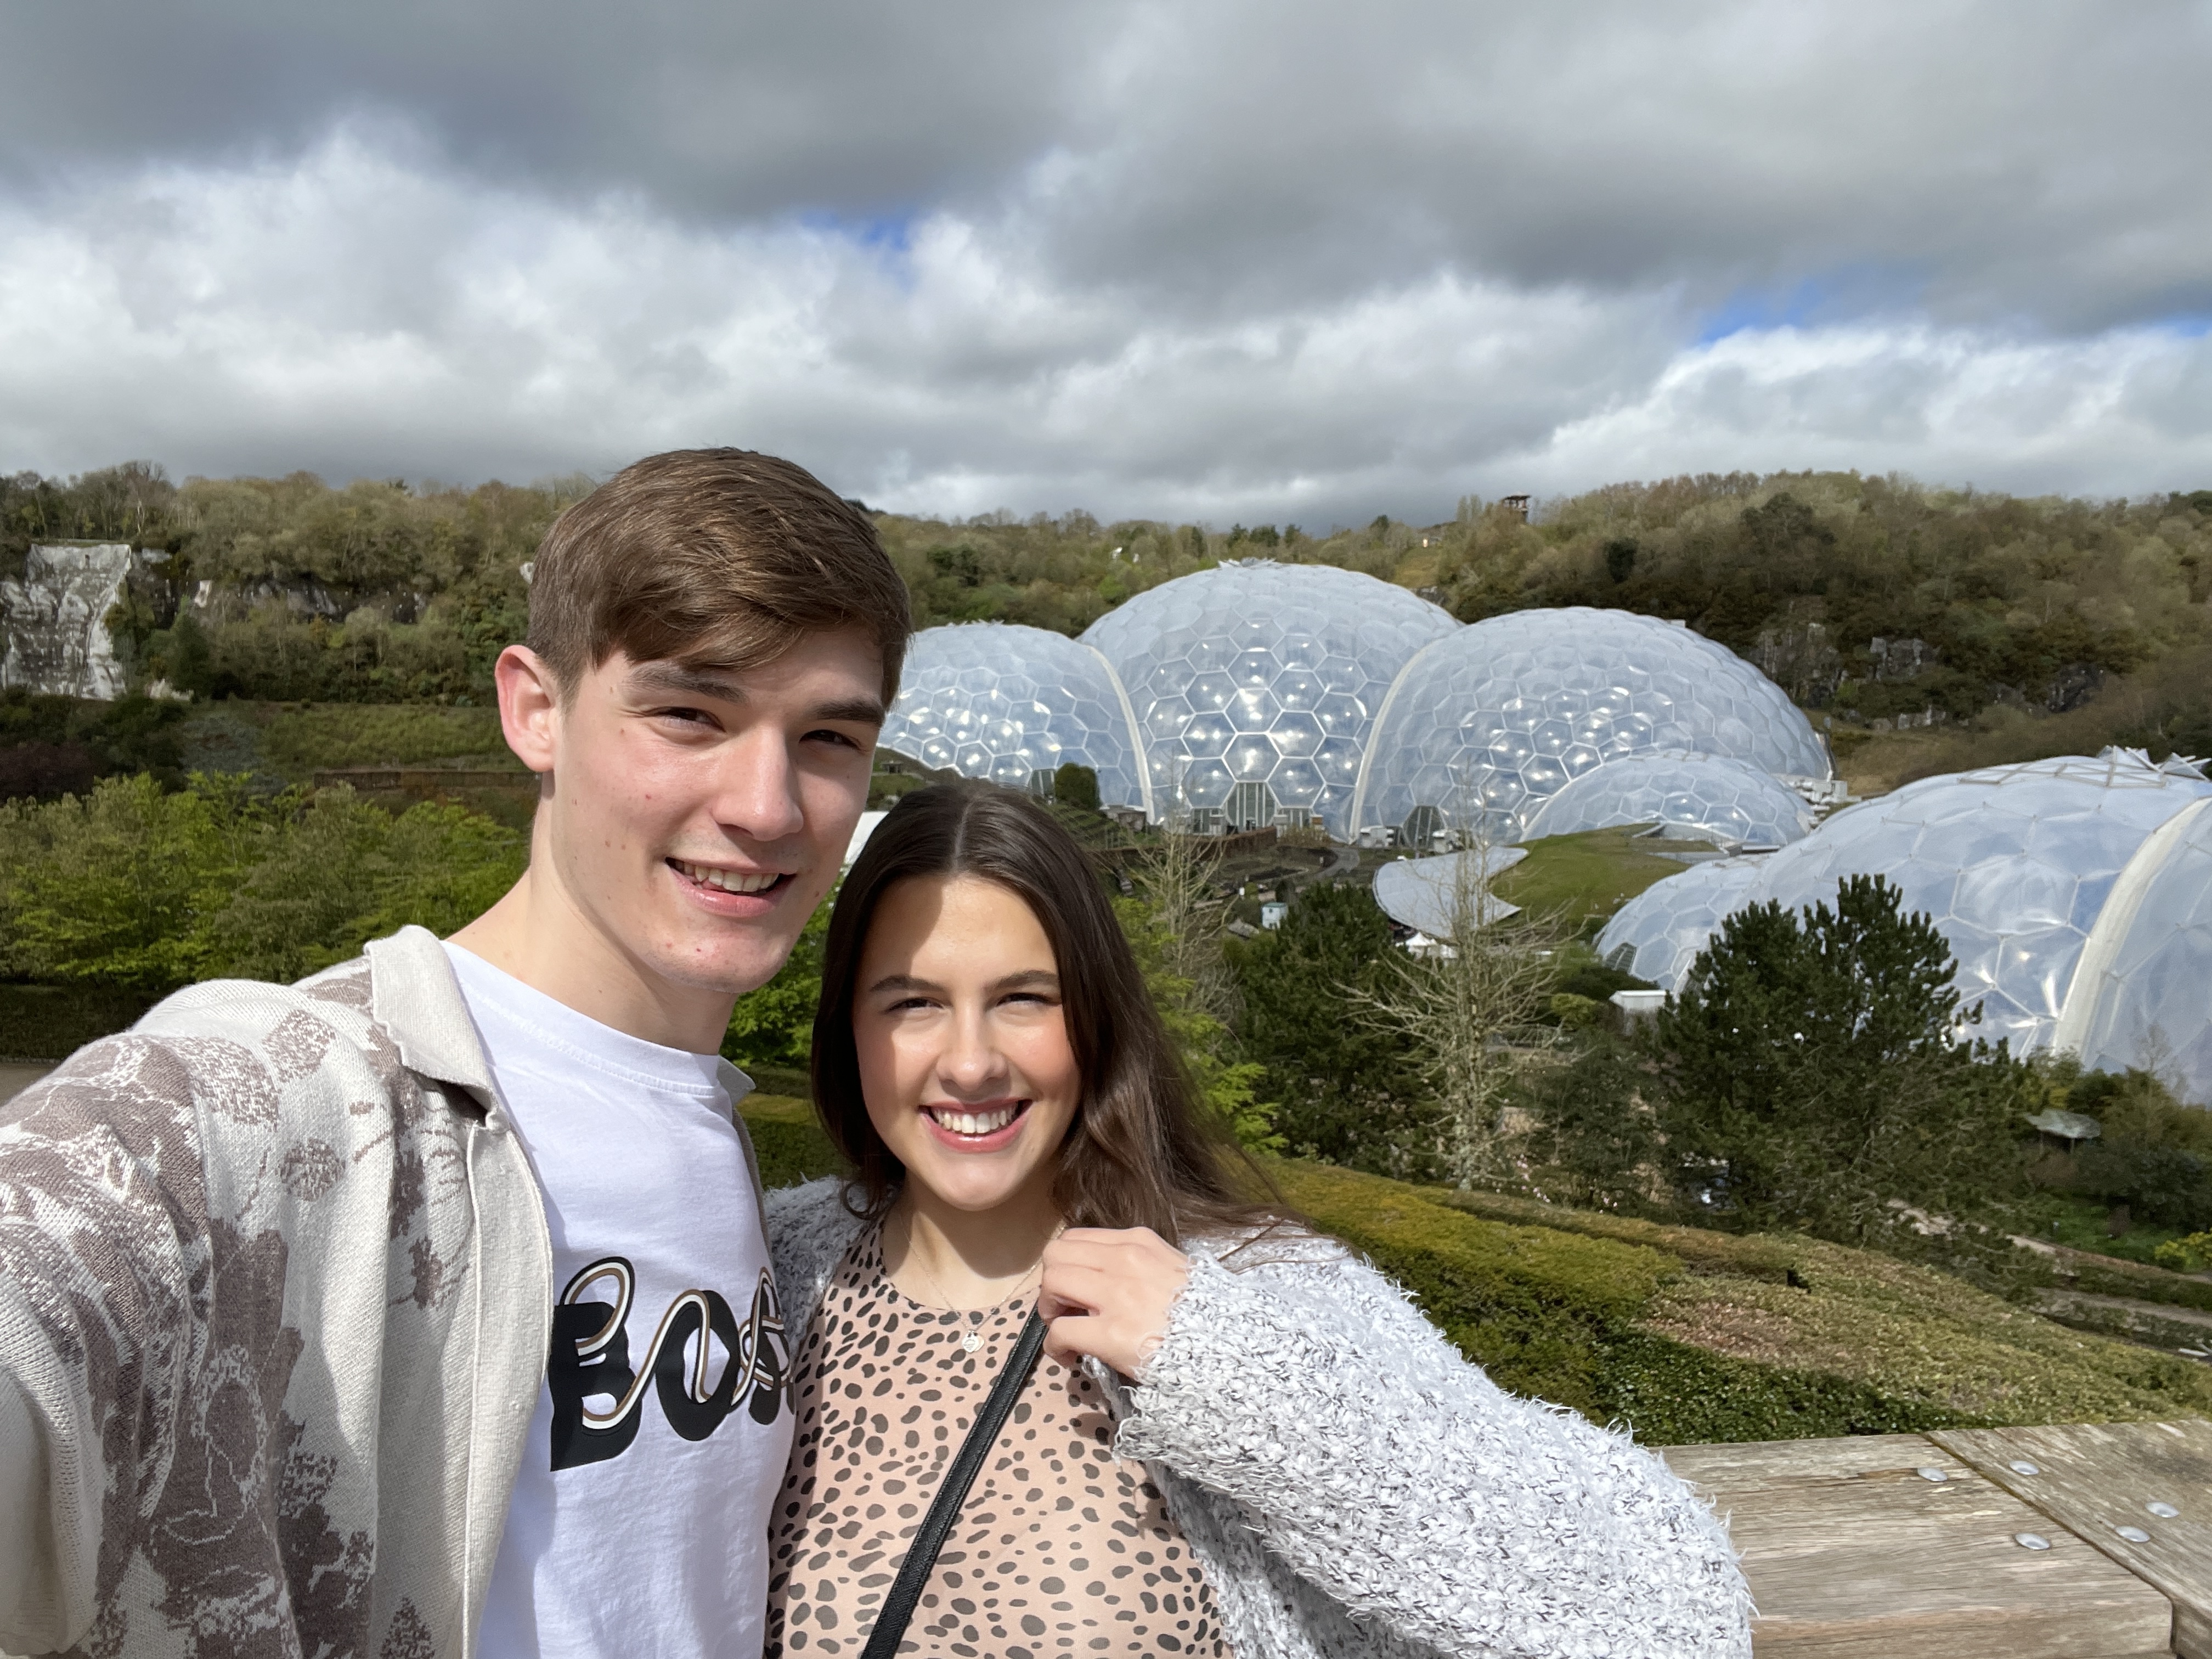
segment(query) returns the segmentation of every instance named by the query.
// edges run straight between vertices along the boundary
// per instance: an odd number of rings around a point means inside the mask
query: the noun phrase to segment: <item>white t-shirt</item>
[[[769,1512],[785,1472],[793,1422],[786,1386],[790,1345],[781,1329],[757,1199],[732,1109],[749,1085],[726,1061],[647,1042],[597,1023],[449,943],[447,947],[507,1109],[539,1180],[555,1262],[553,1347],[490,1583],[478,1647],[484,1659],[753,1659],[763,1649]]]

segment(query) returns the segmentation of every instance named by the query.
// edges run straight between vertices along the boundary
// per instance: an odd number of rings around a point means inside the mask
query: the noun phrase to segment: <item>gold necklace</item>
[[[912,1262],[934,1294],[942,1311],[975,1315],[990,1311],[992,1307],[1001,1306],[1023,1293],[1032,1277],[1041,1274],[1042,1255],[1022,1276],[1011,1291],[985,1309],[964,1310],[952,1306],[950,1296],[915,1247],[913,1218],[910,1212],[904,1222],[904,1259]],[[983,1338],[979,1329],[971,1328],[963,1334],[959,1346],[971,1355],[981,1348]]]

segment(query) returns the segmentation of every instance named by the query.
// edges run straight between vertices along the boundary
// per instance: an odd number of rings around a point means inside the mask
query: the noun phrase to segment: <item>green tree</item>
[[[85,799],[0,805],[0,971],[33,981],[99,982],[158,993],[210,976],[290,981],[353,956],[366,940],[411,923],[447,933],[487,908],[521,872],[527,848],[520,833],[455,806],[425,803],[396,817],[343,789],[254,796],[243,778],[196,776],[187,789],[165,793],[151,776],[104,780]]]
[[[1054,798],[1056,801],[1096,811],[1100,809],[1101,801],[1097,772],[1093,768],[1068,762],[1057,767],[1053,776]]]
[[[1594,1030],[1570,1060],[1524,1080],[1524,1101],[1533,1125],[1526,1143],[1530,1184],[1546,1199],[1585,1208],[1634,1212],[1656,1208],[1664,1153],[1655,1115],[1644,1097],[1650,1078],[1632,1051],[1611,1036]]]
[[[829,920],[836,893],[834,888],[808,919],[787,963],[769,981],[738,999],[720,1049],[724,1056],[740,1066],[766,1066],[803,1070],[810,1066],[814,1019],[822,994],[822,978]]]
[[[2019,1117],[2038,1090],[2028,1069],[1984,1042],[1958,1040],[1978,1014],[1961,1014],[1948,945],[1927,916],[1902,915],[1899,893],[1880,877],[1845,878],[1833,908],[1820,904],[1802,915],[1770,902],[1733,915],[1648,1030],[1648,1053],[1656,1063],[1654,1091],[1672,1172],[1685,1198],[1748,1226],[1792,1228],[1859,1243],[1894,1225],[1893,1200],[1934,1212],[1966,1212],[2016,1188],[2024,1166]]]
[[[1265,1068],[1259,1088],[1274,1104],[1276,1130],[1297,1154],[1382,1174],[1435,1176],[1441,1170],[1433,1152],[1437,1125],[1402,1043],[1352,1018],[1347,987],[1373,990],[1379,966],[1392,950],[1390,926],[1368,890],[1356,886],[1315,883],[1297,890],[1279,927],[1256,939],[1232,942],[1226,954],[1243,1001],[1238,1026],[1245,1055]]]

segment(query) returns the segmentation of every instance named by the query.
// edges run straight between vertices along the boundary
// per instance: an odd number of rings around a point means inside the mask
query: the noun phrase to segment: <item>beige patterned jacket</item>
[[[428,932],[410,927],[298,987],[213,981],[172,996],[130,1032],[91,1045],[0,1110],[0,1650],[16,1654],[435,1659],[469,1653],[549,1347],[552,1259],[535,1179],[498,1103],[488,1066],[441,947]]]

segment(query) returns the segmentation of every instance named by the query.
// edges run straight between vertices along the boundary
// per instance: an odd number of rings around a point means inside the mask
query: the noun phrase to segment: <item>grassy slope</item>
[[[1870,1254],[1791,1237],[1742,1237],[1559,1209],[1522,1200],[1422,1188],[1325,1166],[1285,1162],[1267,1166],[1284,1198],[1318,1224],[1361,1249],[1406,1286],[1446,1334],[1505,1387],[1570,1406],[1599,1420],[1625,1419],[1654,1443],[1796,1437],[1964,1425],[2147,1419],[2212,1413],[2212,1369],[2066,1328],[1934,1273]],[[800,1099],[756,1095],[744,1108],[769,1185],[835,1170],[836,1160]]]
[[[1663,878],[1680,873],[1687,866],[1649,851],[1647,843],[1638,843],[1634,828],[1615,828],[1547,838],[1527,843],[1529,856],[1491,884],[1498,896],[1522,908],[1560,913],[1577,929],[1601,923],[1626,902]]]

